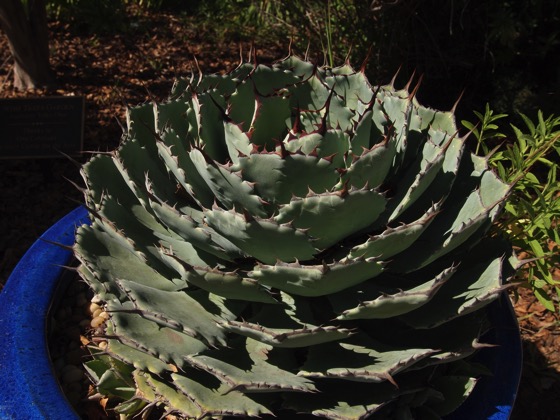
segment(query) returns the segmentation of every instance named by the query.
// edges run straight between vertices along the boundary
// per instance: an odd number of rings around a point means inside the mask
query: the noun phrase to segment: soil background
[[[114,150],[121,137],[126,107],[154,99],[161,100],[166,98],[175,78],[190,77],[198,66],[204,73],[221,72],[234,68],[240,61],[240,54],[246,57],[251,45],[238,42],[211,42],[186,19],[162,12],[151,12],[149,16],[138,14],[126,34],[93,35],[60,22],[50,22],[51,61],[59,82],[55,88],[18,93],[12,86],[11,59],[5,36],[0,32],[0,98],[70,95],[84,96],[86,100],[84,143],[84,156],[74,161],[66,158],[54,159],[0,159],[0,287],[4,284],[17,262],[33,242],[51,225],[82,202],[82,194],[73,184],[82,185],[78,166],[87,160],[89,152]],[[524,361],[522,379],[516,404],[512,416],[512,420],[560,420],[560,321],[558,316],[546,311],[527,290],[519,290],[513,297],[523,339]],[[259,62],[266,63],[288,55],[287,45],[270,44],[258,49]]]

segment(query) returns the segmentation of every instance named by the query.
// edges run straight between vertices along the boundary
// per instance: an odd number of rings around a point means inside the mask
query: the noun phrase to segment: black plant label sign
[[[83,149],[83,141],[85,106],[85,98],[77,96],[4,99],[0,99],[0,159],[41,158],[60,158],[66,155],[75,156],[80,155]]]

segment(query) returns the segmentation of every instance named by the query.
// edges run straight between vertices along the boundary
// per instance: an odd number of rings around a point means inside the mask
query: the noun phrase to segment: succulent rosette
[[[489,327],[485,307],[500,295],[516,261],[508,244],[486,234],[510,189],[488,168],[486,160],[465,151],[465,138],[458,134],[453,112],[442,112],[421,106],[407,89],[370,85],[363,73],[345,65],[337,68],[321,67],[292,56],[269,66],[244,63],[226,75],[205,75],[176,83],[168,100],[130,108],[121,145],[113,153],[96,155],[84,166],[85,196],[93,224],[78,228],[75,250],[81,274],[109,315],[101,337],[107,343],[86,366],[100,394],[118,399],[116,413],[132,415],[153,410],[190,419],[304,414],[334,419],[439,418],[453,411],[471,392],[484,369],[468,360],[477,349],[488,344],[480,337]]]

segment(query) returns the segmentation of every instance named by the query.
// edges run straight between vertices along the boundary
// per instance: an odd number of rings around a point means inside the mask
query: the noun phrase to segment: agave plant
[[[122,144],[114,153],[94,156],[83,168],[85,196],[93,224],[78,228],[75,250],[81,275],[109,316],[98,339],[105,341],[86,365],[99,393],[119,402],[113,409],[124,416],[155,411],[189,419],[304,414],[335,419],[394,418],[439,418],[453,411],[471,392],[483,370],[468,358],[487,343],[479,337],[489,328],[485,307],[502,293],[515,261],[508,244],[485,235],[510,189],[487,166],[486,160],[464,151],[465,138],[458,135],[453,113],[421,107],[408,88],[371,87],[363,73],[348,66],[325,68],[292,56],[270,66],[244,63],[226,75],[206,75],[176,82],[168,101],[130,108]]]

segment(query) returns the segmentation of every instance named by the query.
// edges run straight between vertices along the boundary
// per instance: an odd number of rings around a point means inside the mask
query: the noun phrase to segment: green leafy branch
[[[539,301],[549,310],[554,311],[560,295],[560,282],[554,279],[553,273],[560,265],[558,221],[560,217],[560,184],[558,180],[558,170],[560,159],[560,117],[549,116],[545,119],[542,112],[538,111],[536,124],[524,114],[519,114],[525,126],[521,129],[511,123],[513,136],[509,137],[500,131],[497,121],[507,117],[507,114],[494,114],[487,103],[484,114],[474,111],[479,123],[462,121],[463,126],[470,130],[477,140],[476,153],[482,153],[487,156],[490,167],[494,168],[503,180],[514,185],[512,192],[505,205],[504,215],[494,226],[507,236],[515,248],[531,262],[524,265],[520,272],[526,286],[532,290]]]

